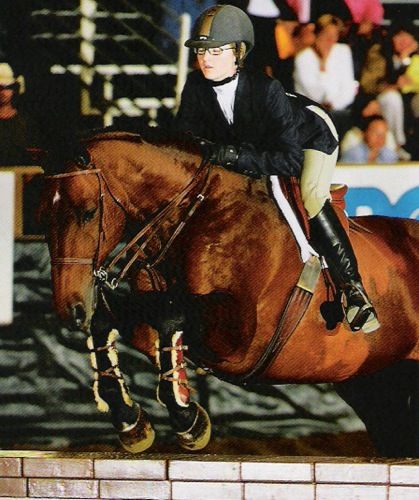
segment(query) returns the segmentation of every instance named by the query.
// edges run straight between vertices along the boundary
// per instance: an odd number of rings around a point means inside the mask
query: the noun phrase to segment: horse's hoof
[[[208,414],[204,408],[196,402],[192,402],[191,405],[196,405],[197,413],[194,422],[188,430],[176,433],[179,444],[183,448],[192,451],[200,450],[206,447],[209,442],[211,435],[211,423]]]
[[[146,412],[141,409],[137,420],[132,428],[119,433],[119,440],[124,449],[131,453],[140,453],[148,449],[153,444],[155,436],[155,432]]]

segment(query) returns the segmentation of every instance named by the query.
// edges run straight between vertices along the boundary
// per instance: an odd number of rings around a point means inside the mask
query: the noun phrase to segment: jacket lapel
[[[248,76],[243,70],[239,75],[239,80],[236,92],[234,107],[234,117],[233,126],[232,126],[234,135],[238,137],[246,137],[248,134],[257,124],[254,123],[253,125],[249,123],[249,117],[254,117],[252,110],[252,96],[250,90],[250,84]]]

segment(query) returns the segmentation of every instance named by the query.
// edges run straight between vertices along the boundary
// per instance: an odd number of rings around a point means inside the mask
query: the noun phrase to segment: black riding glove
[[[233,145],[227,145],[214,143],[201,138],[199,141],[203,154],[204,159],[215,165],[219,165],[231,171],[255,178],[260,178],[260,174],[254,171],[240,168],[238,161],[238,157],[239,155],[236,149]]]
[[[213,164],[222,166],[227,168],[231,166],[237,162],[238,155],[235,147],[231,145],[218,144],[208,141],[204,139],[200,139],[199,143],[201,147],[204,159],[209,162]]]

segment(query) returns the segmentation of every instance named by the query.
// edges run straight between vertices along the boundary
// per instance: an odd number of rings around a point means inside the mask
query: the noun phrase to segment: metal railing
[[[72,74],[78,76],[81,84],[80,97],[80,112],[82,116],[101,116],[103,126],[112,125],[115,117],[123,116],[134,117],[148,115],[149,125],[155,125],[159,108],[163,107],[172,110],[177,108],[188,71],[188,50],[182,43],[190,36],[191,24],[191,16],[185,12],[177,18],[179,25],[179,40],[171,40],[178,43],[177,60],[171,63],[167,55],[140,33],[135,30],[125,21],[135,19],[145,19],[163,35],[170,38],[172,36],[154,23],[152,19],[138,11],[124,12],[111,12],[103,9],[100,2],[96,0],[80,0],[78,9],[66,10],[39,9],[32,12],[33,18],[45,20],[52,16],[61,20],[63,25],[54,33],[47,29],[33,35],[33,40],[79,40],[79,51],[77,55],[78,64],[52,64],[50,70],[52,74]],[[164,77],[169,75],[177,77],[174,88],[166,88],[167,95],[163,97],[125,97],[115,98],[115,75],[126,75],[134,78],[152,74]],[[102,52],[97,46],[98,42],[109,39],[121,45],[125,41],[139,40],[157,59],[169,62],[148,66],[143,64],[122,64],[117,60],[112,60],[111,56]],[[122,33],[112,35],[98,32],[97,20],[109,18],[116,22]],[[101,110],[93,105],[94,99],[92,95],[95,76],[100,76],[102,80]],[[110,64],[96,64],[97,54],[107,60]],[[123,0],[120,7],[135,9],[129,2]],[[74,18],[80,18],[79,29],[74,33]],[[67,26],[63,20],[73,18],[72,26]],[[130,53],[130,60],[136,60],[136,54]]]
[[[14,215],[14,236],[16,240],[39,240],[44,238],[41,234],[26,234],[24,228],[24,215],[25,211],[24,202],[24,192],[25,186],[34,176],[43,174],[43,169],[39,166],[1,166],[0,172],[13,172],[15,179]],[[35,218],[35,214],[30,214]]]

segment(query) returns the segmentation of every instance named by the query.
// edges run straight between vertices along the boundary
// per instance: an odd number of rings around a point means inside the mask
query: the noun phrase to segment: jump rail
[[[334,500],[354,498],[381,500],[411,500],[419,498],[419,460],[375,460],[316,457],[240,457],[205,455],[160,455],[148,454],[138,457],[121,453],[78,453],[27,451],[1,451],[0,456],[0,497],[36,498],[121,499],[203,500],[207,499],[250,500],[265,500],[270,497],[285,500]]]

